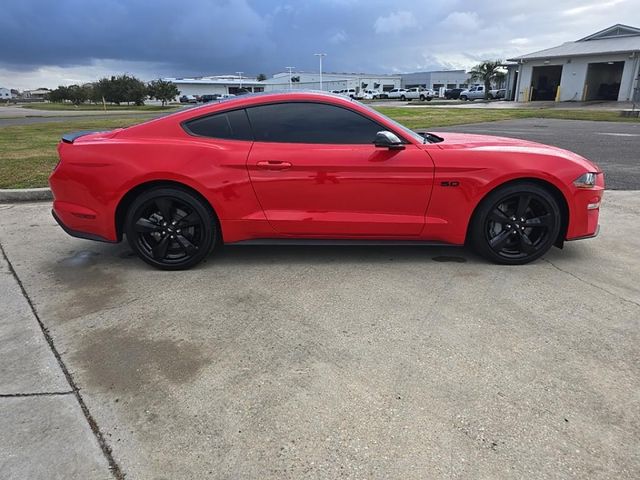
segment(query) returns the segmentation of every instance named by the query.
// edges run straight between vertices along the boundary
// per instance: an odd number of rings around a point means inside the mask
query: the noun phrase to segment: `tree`
[[[76,85],[72,85],[67,88],[67,92],[66,99],[70,101],[75,105],[79,105],[83,103],[89,99],[89,93],[88,89],[83,86]]]
[[[498,60],[493,61],[491,60],[485,60],[468,72],[471,80],[482,81],[484,84],[484,93],[485,99],[488,99],[491,87],[491,83],[499,81],[503,79],[505,75],[502,65],[502,61]]]
[[[172,82],[159,79],[150,82],[147,86],[148,92],[148,96],[156,99],[161,101],[163,106],[165,106],[166,102],[174,99],[180,93],[177,86]]]
[[[263,73],[259,73],[257,77],[257,81],[265,81],[267,78],[267,76]]]
[[[147,86],[140,80],[133,76],[124,74],[117,76],[113,76],[110,78],[103,78],[94,84],[91,98],[95,101],[102,101],[102,97],[108,102],[118,104],[125,102],[129,103],[132,102],[138,105],[143,105],[148,93]]]
[[[54,90],[52,90],[44,96],[48,101],[57,103],[61,103],[68,99],[68,87],[64,86],[59,86]]]

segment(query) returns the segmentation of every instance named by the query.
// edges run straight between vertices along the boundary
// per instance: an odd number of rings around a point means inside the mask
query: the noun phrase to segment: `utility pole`
[[[318,56],[319,58],[319,62],[320,82],[320,89],[322,92],[323,88],[322,67],[322,59],[328,54],[324,53],[314,53],[314,56]]]
[[[235,73],[237,73],[238,74],[240,82],[239,88],[242,89],[242,77],[243,79],[242,74],[245,72],[239,71]]]
[[[289,75],[289,89],[292,90],[292,70],[296,67],[291,67],[289,66],[284,68],[288,69]]]

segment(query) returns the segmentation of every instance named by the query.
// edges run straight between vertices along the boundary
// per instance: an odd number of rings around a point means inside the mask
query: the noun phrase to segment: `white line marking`
[[[601,132],[597,132],[597,134],[604,135],[612,136],[631,137],[636,137],[640,136],[640,134],[624,133],[613,133]]]

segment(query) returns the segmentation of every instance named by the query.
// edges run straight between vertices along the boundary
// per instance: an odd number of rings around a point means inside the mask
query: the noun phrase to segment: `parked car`
[[[199,101],[202,103],[206,103],[218,100],[221,96],[221,94],[203,94],[205,95],[201,95]]]
[[[352,88],[350,89],[345,89],[343,93],[343,95],[344,95],[353,99],[354,98],[357,96],[356,89]]]
[[[291,92],[239,97],[193,109],[187,109],[130,127],[92,133],[85,131],[64,135],[58,146],[59,162],[48,180],[54,197],[52,215],[66,232],[77,237],[114,243],[126,240],[140,259],[157,268],[172,270],[190,268],[205,259],[215,246],[228,243],[356,242],[413,242],[471,246],[491,261],[504,264],[523,264],[542,257],[553,245],[596,235],[604,183],[603,173],[596,165],[577,154],[558,148],[516,139],[453,133],[416,133],[363,104],[320,92]]]
[[[197,103],[198,100],[197,100],[196,96],[192,95],[183,95],[179,97],[180,104],[181,103]]]
[[[420,87],[415,87],[406,90],[405,95],[404,93],[405,98],[409,100],[418,99],[422,101],[431,101],[435,97],[435,93],[433,90]]]
[[[506,90],[504,89],[493,89],[489,91],[489,97],[492,99],[501,99],[505,98]]]
[[[456,88],[452,89],[446,89],[444,93],[445,100],[446,99],[457,99],[459,98],[461,93],[464,89],[460,88]]]
[[[459,99],[465,101],[469,100],[472,101],[476,99],[484,99],[485,95],[484,86],[474,86],[460,92]]]
[[[381,93],[377,90],[365,90],[363,91],[362,92],[362,99],[369,100],[378,99]]]
[[[406,93],[407,95],[407,90],[403,88],[394,88],[388,92],[388,98],[391,99],[395,99],[406,100],[407,98]]]

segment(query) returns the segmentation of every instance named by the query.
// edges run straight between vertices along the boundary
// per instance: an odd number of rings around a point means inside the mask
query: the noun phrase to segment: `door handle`
[[[284,170],[292,167],[292,164],[290,162],[273,160],[268,160],[264,161],[259,161],[255,164],[258,168],[272,170]]]

